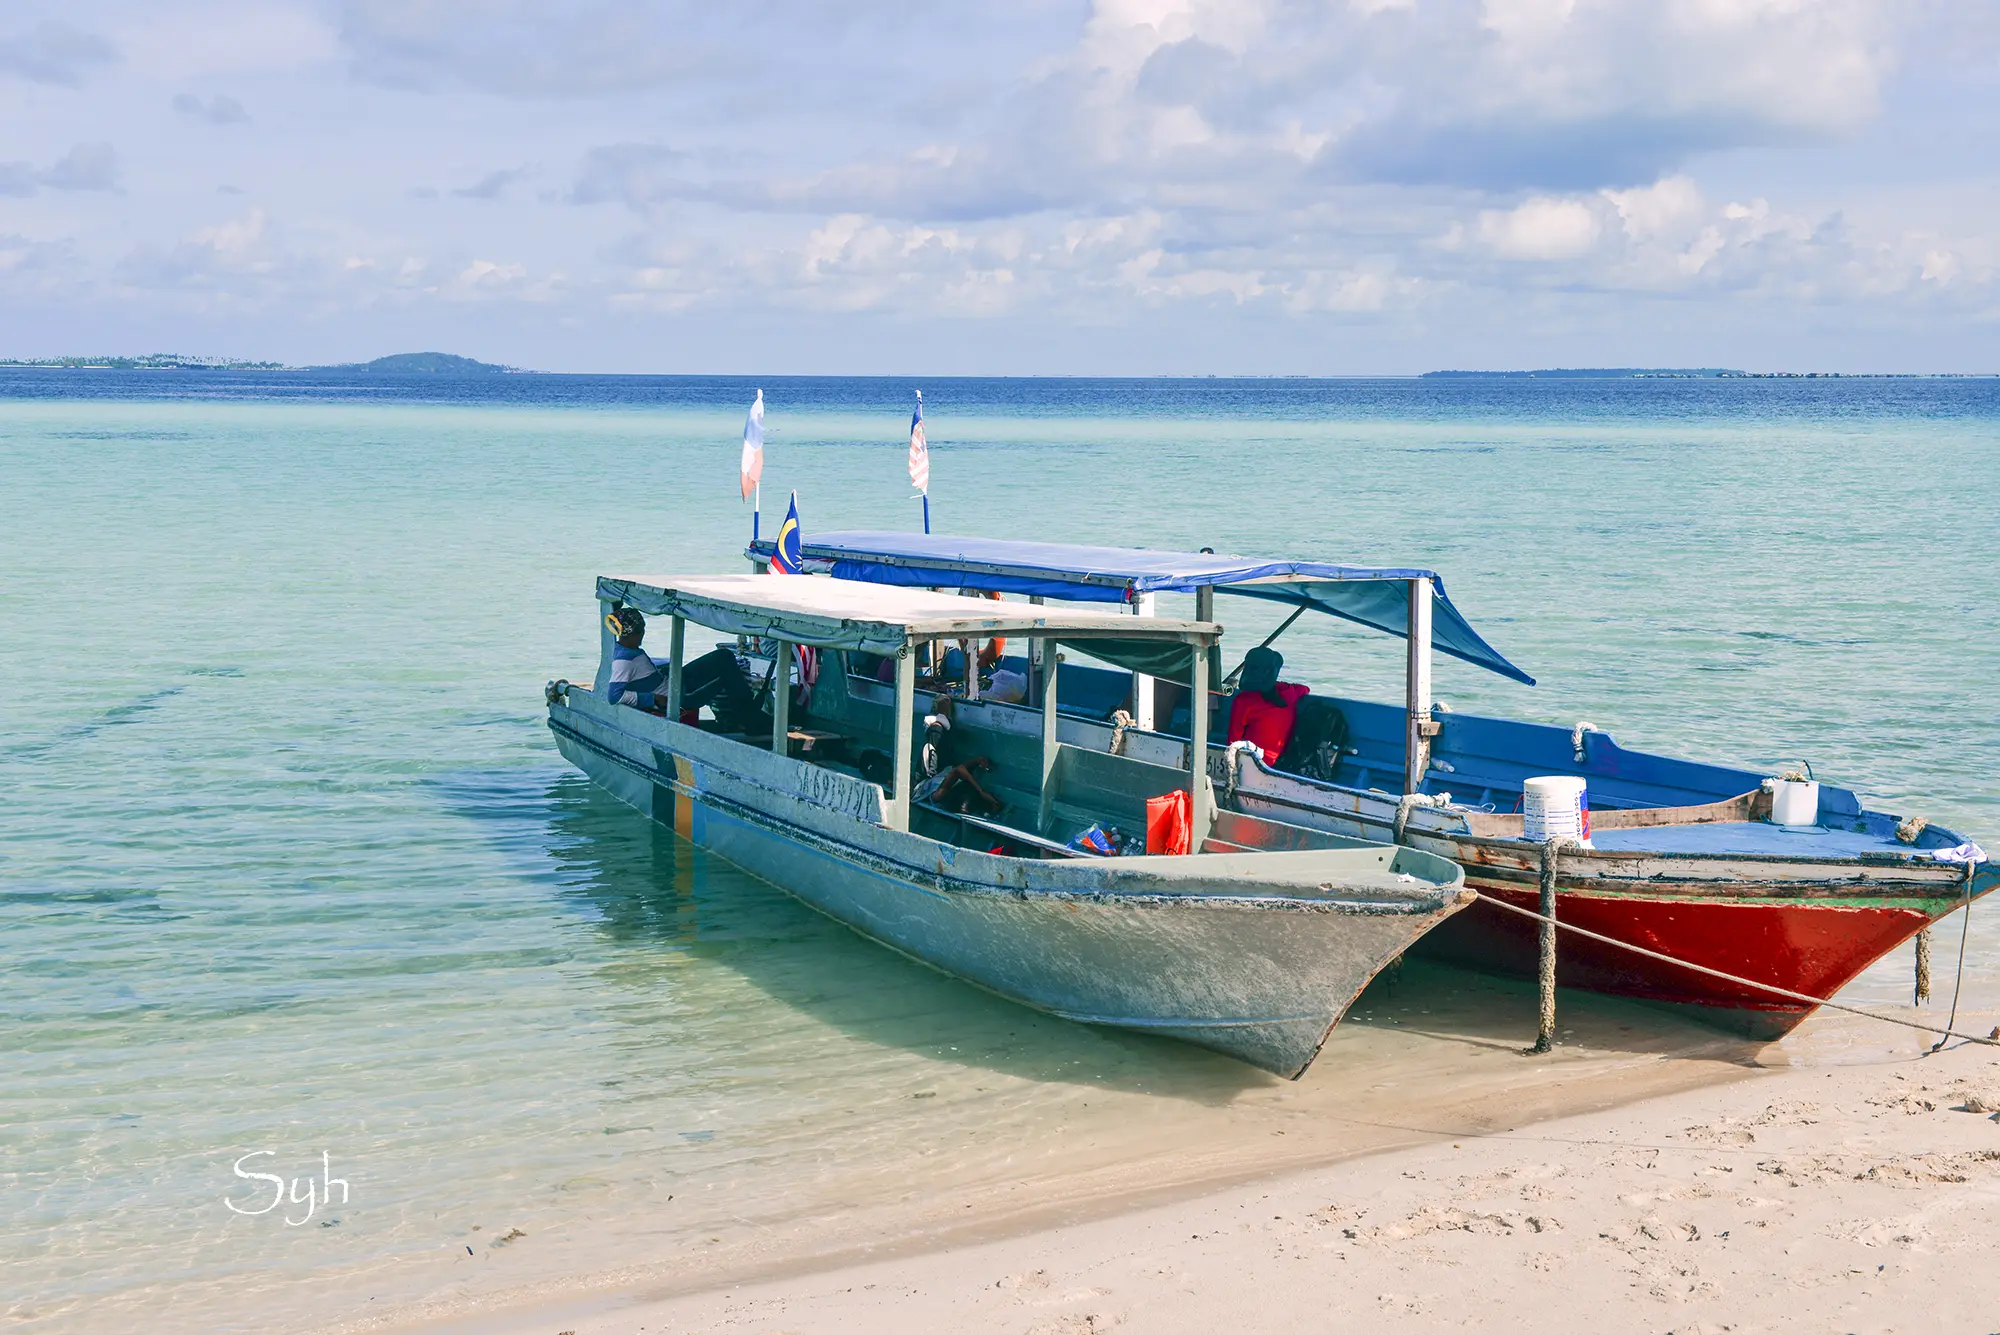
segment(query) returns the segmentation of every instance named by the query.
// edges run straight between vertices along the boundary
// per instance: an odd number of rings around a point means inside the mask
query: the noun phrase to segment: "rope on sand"
[[[1809,995],[1693,963],[1557,920],[1554,914],[1525,909],[1482,891],[1474,890],[1481,900],[1498,908],[1543,923],[1543,942],[1549,941],[1557,929],[1677,967],[1817,1007],[1826,1007],[1939,1036],[1943,1039],[1955,1038],[1978,1044],[2000,1047],[2000,1038],[1962,1033],[1948,1027],[1955,1022],[1955,1010],[1946,1028],[1908,1020]],[[1553,950],[1544,945],[1544,970],[1552,973]],[[1555,859],[1545,851],[1544,884]],[[1552,1001],[1544,1002],[1544,1016],[1552,1015]],[[1544,1034],[1553,1026],[1545,1019]],[[1552,988],[1546,988],[1543,995],[1552,997]],[[1539,1042],[1535,1051],[1548,1051]],[[1963,956],[1961,949],[1961,978]]]

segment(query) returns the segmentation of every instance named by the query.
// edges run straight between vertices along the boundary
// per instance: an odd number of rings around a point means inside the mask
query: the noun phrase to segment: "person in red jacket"
[[[1231,701],[1228,734],[1229,743],[1248,740],[1257,746],[1266,764],[1276,766],[1296,726],[1298,702],[1310,692],[1307,685],[1280,682],[1278,677],[1283,665],[1282,655],[1267,646],[1258,646],[1247,653],[1240,679],[1240,689]]]

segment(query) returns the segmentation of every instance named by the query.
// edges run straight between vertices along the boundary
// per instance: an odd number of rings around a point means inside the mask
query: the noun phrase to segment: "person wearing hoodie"
[[[1279,681],[1283,665],[1282,655],[1272,648],[1259,645],[1246,655],[1236,695],[1231,699],[1227,739],[1230,744],[1246,740],[1257,746],[1266,764],[1275,767],[1296,727],[1299,702],[1309,694],[1309,686]]]

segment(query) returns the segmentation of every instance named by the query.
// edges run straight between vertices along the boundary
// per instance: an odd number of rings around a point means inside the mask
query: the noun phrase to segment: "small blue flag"
[[[803,565],[802,540],[797,505],[796,492],[792,492],[787,514],[775,542],[772,559],[772,568],[776,573],[801,574]]]

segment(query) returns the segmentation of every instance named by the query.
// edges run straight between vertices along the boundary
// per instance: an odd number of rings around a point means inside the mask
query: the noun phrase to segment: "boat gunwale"
[[[1806,868],[1862,867],[1908,869],[1954,884],[1963,880],[1962,864],[1925,858],[1926,850],[1840,855],[1777,854],[1764,851],[1747,852],[1633,849],[1602,849],[1571,846],[1563,850],[1563,859],[1638,860],[1701,864],[1745,861]],[[1429,823],[1459,818],[1451,809],[1425,805],[1413,809],[1404,825],[1409,834],[1467,847],[1531,854],[1538,860],[1542,844],[1522,838],[1482,835]],[[1218,797],[1227,805],[1233,793],[1248,793],[1259,801],[1391,831],[1397,825],[1393,815],[1307,803],[1279,792],[1258,790],[1218,781]],[[1281,782],[1295,783],[1315,791],[1395,806],[1398,796],[1380,789],[1365,789],[1271,768],[1259,757],[1247,758],[1257,771]],[[1127,735],[1152,737],[1187,749],[1190,739],[1159,731],[1133,728]],[[1931,822],[1925,832],[1950,841],[1941,848],[1966,842],[1964,834]],[[1209,742],[1211,777],[1216,763],[1229,757],[1225,743]],[[1069,716],[1068,722],[1108,731],[1113,727],[1102,720]],[[1033,714],[1022,706],[984,699],[974,702],[990,709],[1009,709]],[[1895,821],[1895,815],[1863,808],[1861,815]],[[1453,856],[1470,872],[1475,863]],[[1661,810],[1641,807],[1620,810]],[[1667,823],[1657,828],[1681,828]]]
[[[1561,850],[1564,861],[1755,862],[1779,866],[1881,868],[1927,873],[1948,884],[1963,881],[1963,864],[1925,858],[1921,849],[1904,854],[1889,852],[1836,856],[1750,852],[1627,849],[1603,849],[1570,845]],[[1416,811],[1405,828],[1416,835],[1459,845],[1539,856],[1542,844],[1523,838],[1481,835],[1422,824]],[[1358,811],[1330,811],[1279,793],[1237,788],[1235,793],[1249,792],[1256,800],[1297,810],[1333,815],[1363,824],[1393,827],[1394,821]],[[1351,788],[1302,775],[1270,770],[1259,762],[1260,768],[1278,778],[1323,791],[1390,800],[1389,794]],[[1956,833],[1934,825],[1926,827],[1947,835]],[[1482,862],[1477,864],[1484,869],[1496,865]],[[1645,828],[1677,828],[1672,824]]]
[[[1259,895],[1212,892],[1149,892],[996,885],[914,864],[789,822],[718,793],[693,789],[666,773],[621,754],[552,716],[547,720],[550,729],[656,785],[669,788],[678,796],[717,808],[733,818],[910,883],[930,893],[1008,899],[1020,902],[1072,903],[1111,906],[1332,913],[1348,916],[1419,916],[1451,913],[1472,903],[1477,895],[1461,882],[1451,885],[1426,884],[1432,889],[1422,898],[1365,900],[1319,896]],[[913,837],[976,859],[1001,857],[909,833]],[[889,833],[901,833],[848,816],[859,825]],[[1025,866],[1049,865],[1034,859],[1003,858]],[[1291,850],[1330,853],[1350,850]],[[1130,868],[1134,871],[1156,872],[1157,868]]]

